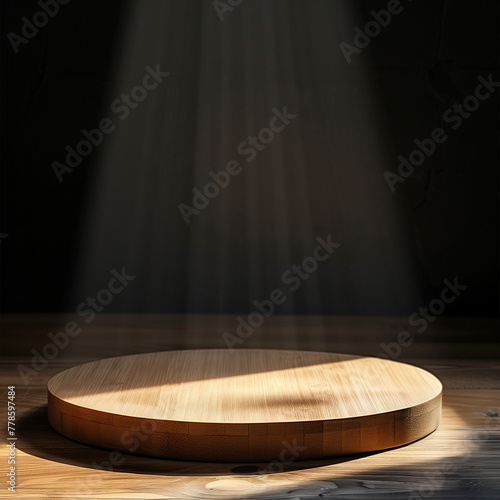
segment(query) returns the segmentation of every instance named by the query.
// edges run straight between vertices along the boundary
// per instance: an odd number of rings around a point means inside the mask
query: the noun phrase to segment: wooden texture
[[[400,360],[422,367],[437,376],[443,384],[443,407],[441,423],[436,431],[415,443],[381,452],[319,460],[301,460],[287,455],[284,462],[234,464],[158,459],[90,447],[64,437],[52,430],[47,421],[47,381],[57,373],[90,360],[157,350],[220,347],[220,334],[235,322],[234,317],[188,316],[126,316],[100,315],[54,359],[25,383],[19,374],[18,365],[32,367],[33,349],[40,352],[50,332],[56,333],[68,321],[79,317],[32,315],[3,316],[2,325],[2,386],[16,385],[17,441],[17,498],[61,500],[142,499],[221,499],[292,500],[313,498],[412,499],[430,498],[451,500],[476,498],[497,499],[500,495],[498,464],[500,460],[499,399],[500,378],[497,359],[498,351],[489,344],[489,332],[495,329],[496,321],[440,318],[428,328],[435,334],[433,343],[428,331],[421,338],[416,332],[414,345],[402,350]],[[380,342],[392,342],[405,324],[405,318],[284,318],[273,318],[272,325],[253,335],[245,345],[264,348],[340,350],[339,346],[353,354],[378,355]],[[131,429],[125,437],[130,450],[148,434],[142,429]],[[7,467],[7,446],[0,447],[0,469],[3,475]],[[6,490],[0,490],[0,499],[15,496]],[[5,406],[7,393],[4,389],[1,402]]]
[[[320,458],[380,450],[402,445],[417,440],[435,430],[440,420],[442,386],[438,379],[426,371],[407,364],[371,357],[301,351],[244,349],[236,350],[198,350],[172,351],[109,358],[77,366],[56,375],[48,382],[48,416],[53,429],[68,437],[94,446],[127,451],[121,437],[132,427],[148,426],[148,439],[141,442],[135,453],[166,458],[215,461],[272,461],[291,453],[290,443],[296,443],[297,458]]]

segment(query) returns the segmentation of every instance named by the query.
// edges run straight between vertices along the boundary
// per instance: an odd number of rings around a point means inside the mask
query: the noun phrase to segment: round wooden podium
[[[387,449],[412,442],[434,431],[440,422],[442,384],[432,374],[411,365],[377,358],[320,352],[244,349],[234,351],[214,349],[158,352],[104,359],[74,367],[55,375],[48,383],[48,413],[50,425],[64,436],[89,445],[136,454],[175,459],[227,462],[285,461],[329,457]]]

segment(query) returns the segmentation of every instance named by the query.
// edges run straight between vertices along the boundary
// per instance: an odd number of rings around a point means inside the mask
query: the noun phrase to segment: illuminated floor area
[[[437,376],[443,384],[443,408],[441,424],[435,432],[411,444],[385,451],[316,460],[303,460],[292,442],[283,457],[269,462],[219,463],[159,459],[90,447],[64,437],[50,428],[47,418],[47,380],[64,369],[101,358],[143,352],[205,348],[225,348],[222,333],[229,330],[234,321],[233,317],[159,316],[102,316],[72,339],[49,361],[43,355],[56,352],[48,347],[47,332],[61,332],[72,318],[65,316],[33,316],[7,316],[4,320],[4,367],[2,378],[4,386],[16,385],[16,492],[19,498],[166,499],[211,499],[226,498],[279,499],[316,498],[497,498],[500,491],[497,466],[500,457],[498,405],[499,386],[498,365],[490,345],[479,342],[457,346],[456,339],[473,329],[477,339],[494,326],[494,321],[441,319],[441,332],[433,331],[435,350],[426,346],[425,338],[415,340],[412,345],[400,346],[399,360],[421,367]],[[390,344],[398,318],[283,318],[275,317],[247,340],[242,348],[274,348],[331,351],[340,351],[336,337],[342,337],[342,352],[377,356],[380,341],[396,350],[395,344]],[[131,428],[121,442],[131,452],[148,439],[151,428]],[[432,359],[419,357],[420,348],[434,355]],[[0,460],[7,462],[8,448],[3,447]],[[26,346],[32,346],[37,354],[27,352]]]

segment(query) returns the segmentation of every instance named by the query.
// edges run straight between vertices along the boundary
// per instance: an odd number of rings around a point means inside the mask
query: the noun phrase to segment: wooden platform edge
[[[159,420],[112,414],[73,405],[56,397],[48,390],[48,421],[54,430],[66,437],[84,444],[117,451],[161,458],[216,462],[267,462],[275,460],[288,460],[315,459],[385,450],[407,444],[426,436],[436,430],[441,420],[442,392],[430,400],[413,407],[401,409],[377,415],[320,421],[306,421],[286,423],[208,423]]]

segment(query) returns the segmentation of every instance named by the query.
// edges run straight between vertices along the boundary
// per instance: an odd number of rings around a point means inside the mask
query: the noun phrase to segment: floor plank
[[[43,347],[40,336],[46,337],[56,323],[65,324],[66,318],[37,318],[11,320],[10,340],[3,330],[3,350],[7,340],[12,342],[10,351],[3,353],[1,386],[16,385],[17,483],[17,498],[29,499],[270,499],[347,498],[351,499],[424,498],[454,499],[459,498],[499,498],[500,482],[497,476],[500,459],[500,429],[499,406],[500,372],[498,362],[490,356],[480,359],[443,356],[404,356],[401,360],[427,369],[440,378],[444,385],[442,422],[437,431],[413,444],[384,452],[319,461],[296,461],[284,464],[221,464],[153,459],[126,454],[112,455],[110,451],[85,446],[60,436],[48,426],[46,415],[46,383],[51,376],[66,368],[93,359],[132,352],[145,352],[157,349],[206,347],[220,334],[217,323],[206,322],[212,340],[201,340],[203,320],[193,320],[197,333],[188,341],[184,332],[188,321],[177,318],[146,318],[148,345],[137,345],[142,322],[136,318],[127,328],[123,343],[118,342],[124,322],[105,318],[79,338],[73,349],[63,351],[25,385],[18,371],[19,364],[30,366],[32,348]],[[297,324],[291,344],[299,344],[310,332],[311,323]],[[388,319],[359,327],[354,320],[352,329],[361,328],[369,343],[374,344],[368,333],[392,321]],[[338,343],[329,340],[328,328],[321,326],[324,350],[336,351]],[[2,473],[7,462],[7,446],[1,446],[0,453]],[[166,341],[164,331],[158,324],[171,324],[172,333]],[[5,388],[1,393],[4,409],[7,401]],[[0,497],[8,497],[5,482]],[[476,351],[483,352],[485,348],[479,343]],[[276,321],[276,329],[287,329]],[[279,348],[294,348],[286,343]],[[379,332],[377,340],[386,334]],[[350,329],[348,320],[343,326]]]

